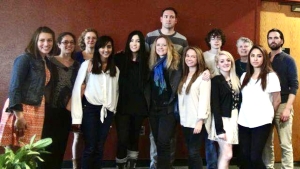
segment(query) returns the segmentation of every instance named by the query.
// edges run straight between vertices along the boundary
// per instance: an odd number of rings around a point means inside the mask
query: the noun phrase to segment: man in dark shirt
[[[298,83],[297,68],[294,59],[289,55],[283,52],[281,48],[284,43],[284,38],[283,34],[280,30],[276,29],[271,29],[268,33],[267,37],[268,45],[271,50],[270,55],[269,53],[271,63],[274,70],[277,74],[280,80],[281,90],[281,103],[275,113],[274,121],[273,122],[276,128],[279,137],[282,154],[282,158],[281,160],[282,164],[281,168],[290,169],[294,169],[293,162],[292,132],[293,112],[294,114],[293,104],[298,87]],[[266,144],[263,156],[264,162],[267,168],[274,169],[274,157],[273,134],[273,129]]]

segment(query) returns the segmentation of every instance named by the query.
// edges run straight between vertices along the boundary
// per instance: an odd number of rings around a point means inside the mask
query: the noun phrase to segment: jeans
[[[140,130],[142,125],[145,118],[145,116],[132,115],[122,114],[118,114],[115,116],[115,120],[116,126],[118,139],[117,144],[118,142],[117,153],[116,159],[126,159],[127,157],[131,159],[136,159],[139,157],[128,156],[127,151],[127,150],[137,152],[134,154],[138,154],[139,141],[140,135]]]
[[[200,154],[200,150],[202,143],[204,135],[205,126],[203,124],[202,129],[202,130],[200,133],[196,134],[193,133],[194,129],[194,128],[181,127],[185,138],[186,145],[188,150],[188,168],[191,169],[202,169],[203,167],[202,159]]]
[[[100,111],[102,107],[103,106],[98,106],[90,104],[86,99],[83,99],[83,115],[81,128],[85,142],[85,146],[82,159],[82,169],[100,169],[102,165],[102,162],[104,146],[113,118],[114,113],[107,110],[107,117],[105,118],[103,124],[100,120]]]
[[[238,125],[239,133],[239,142],[241,151],[241,157],[240,159],[242,160],[240,169],[264,169],[266,168],[263,162],[262,157],[263,150],[269,135],[271,128],[271,124],[265,124],[265,125],[253,128],[243,127],[245,126]]]
[[[205,153],[206,157],[207,169],[217,169],[218,157],[217,149],[214,141],[213,141],[209,139],[208,140],[208,135],[206,131],[206,129],[204,133],[205,141]]]
[[[167,109],[164,109],[160,110],[154,114],[150,113],[150,117],[149,118],[152,131],[154,137],[155,143],[157,146],[157,168],[160,169],[170,169],[171,167],[170,161],[171,159],[170,153],[171,151],[171,140],[174,135],[175,131],[176,122],[175,117],[173,113],[167,113]]]
[[[281,160],[282,168],[285,169],[294,169],[293,158],[292,135],[292,128],[294,112],[293,107],[291,110],[290,116],[288,121],[284,122],[281,122],[280,117],[280,116],[282,112],[286,106],[286,103],[282,103],[284,104],[280,104],[278,109],[275,114],[274,120],[273,121],[273,125],[268,139],[264,149],[263,158],[264,163],[268,169],[274,169],[274,144],[273,146],[274,132],[273,133],[274,124],[277,131],[281,148]]]

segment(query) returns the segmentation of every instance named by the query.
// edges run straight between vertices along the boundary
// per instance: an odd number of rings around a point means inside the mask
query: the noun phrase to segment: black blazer
[[[224,133],[226,132],[223,128],[223,124],[222,117],[231,117],[232,106],[233,102],[232,95],[232,91],[230,87],[225,79],[223,75],[218,75],[211,79],[211,112],[213,115],[215,122],[215,126],[217,135]]]
[[[177,91],[182,75],[182,67],[180,62],[177,70],[171,70],[169,69],[166,71],[168,74],[170,86],[172,91],[171,90],[171,95],[169,100],[168,103],[168,112],[166,113],[173,113],[177,116],[179,116],[178,106],[178,102]],[[148,90],[146,87],[147,97],[146,99],[149,105],[151,102],[151,94],[150,79],[149,81],[148,86]],[[150,72],[153,73],[153,71]]]

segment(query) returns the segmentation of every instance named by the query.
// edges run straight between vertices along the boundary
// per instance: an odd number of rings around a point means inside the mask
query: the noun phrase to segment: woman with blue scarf
[[[175,49],[172,43],[167,36],[161,35],[157,37],[152,46],[151,51],[149,63],[149,67],[151,71],[150,83],[151,89],[150,115],[149,117],[151,128],[155,141],[157,148],[157,168],[162,169],[170,169],[170,142],[173,135],[175,131],[176,122],[175,117],[175,113],[178,113],[174,106],[177,105],[177,93],[176,93],[181,77],[182,73],[180,65],[180,56]]]

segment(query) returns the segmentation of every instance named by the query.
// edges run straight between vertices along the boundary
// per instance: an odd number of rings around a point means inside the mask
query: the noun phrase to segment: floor
[[[188,169],[188,167],[186,166],[175,166],[175,169]],[[298,163],[295,163],[294,169],[300,169],[300,163],[296,162]],[[280,163],[276,163],[275,165],[275,169],[280,169],[280,165],[281,167]],[[239,168],[235,165],[231,165],[229,169],[237,169]],[[150,167],[135,167],[138,169],[147,169]],[[102,168],[105,169],[117,169],[112,167],[108,167],[106,168]],[[65,168],[61,168],[64,169],[72,169],[70,165],[69,167]],[[206,167],[203,168],[206,169]]]

